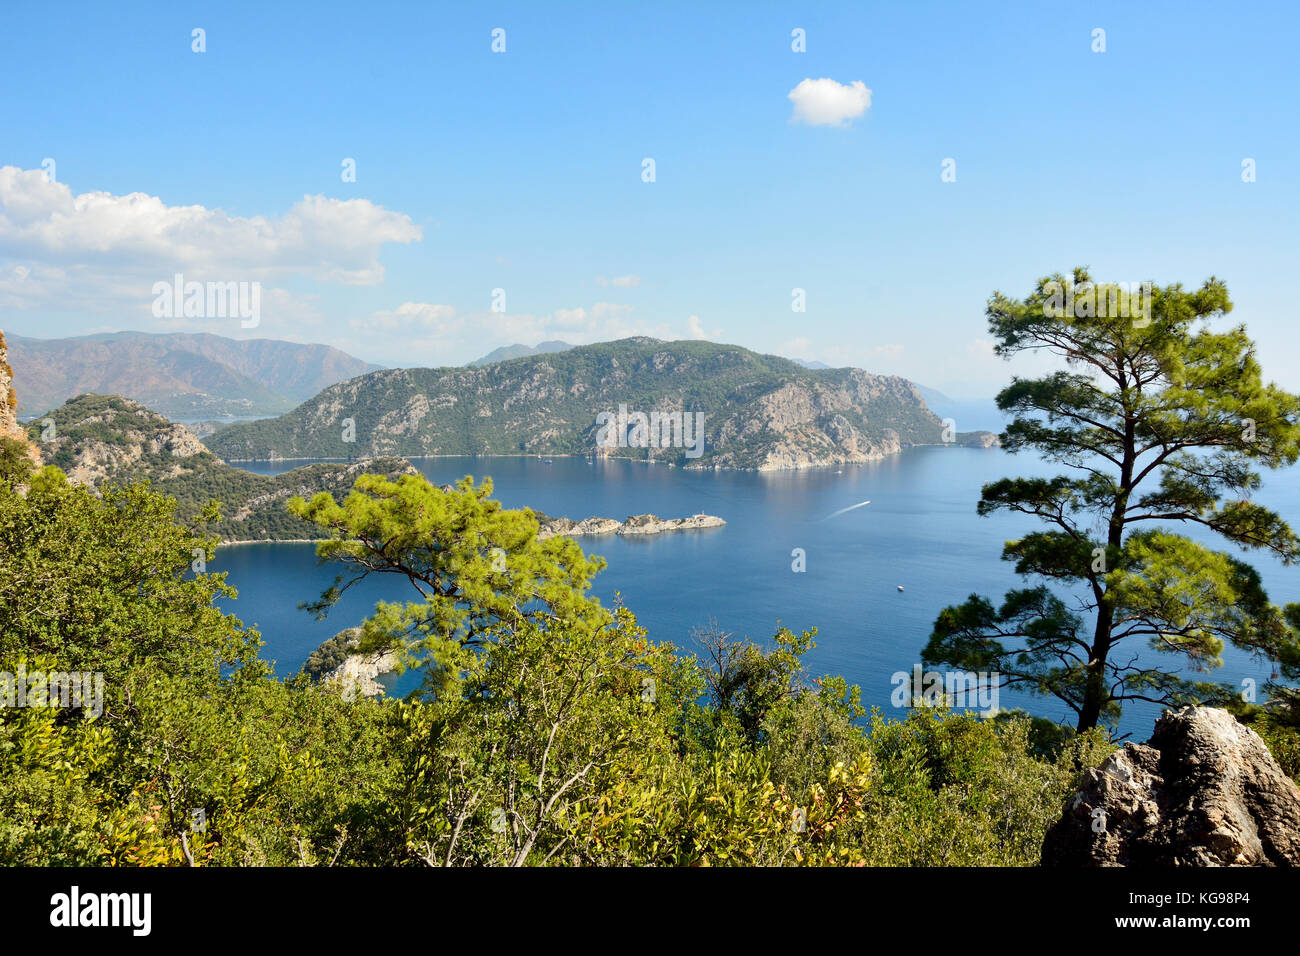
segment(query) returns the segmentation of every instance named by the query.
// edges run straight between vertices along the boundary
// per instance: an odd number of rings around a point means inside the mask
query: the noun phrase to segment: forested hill
[[[182,425],[174,424],[136,402],[121,397],[84,394],[51,411],[46,418],[27,427],[28,435],[40,450],[43,463],[62,468],[74,482],[94,486],[148,479],[156,489],[178,500],[177,518],[189,521],[212,499],[219,500],[223,519],[217,530],[226,541],[318,538],[320,529],[287,513],[285,502],[295,495],[308,497],[323,489],[342,499],[360,473],[371,472],[392,476],[416,471],[406,460],[388,458],[351,463],[320,463],[272,476],[256,475],[228,465],[211,452]]]
[[[591,454],[597,449],[600,413],[702,413],[705,440],[701,455],[691,456],[684,447],[614,447],[611,455],[655,458],[694,467],[777,469],[873,460],[917,444],[939,444],[944,428],[908,380],[847,368],[810,371],[787,359],[706,341],[665,342],[639,337],[474,367],[385,369],[334,385],[280,418],[234,424],[211,438],[210,448],[226,460],[390,455],[543,454]]]

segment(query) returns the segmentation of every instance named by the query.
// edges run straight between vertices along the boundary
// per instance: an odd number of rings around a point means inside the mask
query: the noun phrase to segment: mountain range
[[[264,339],[238,340],[205,333],[166,333],[118,332],[57,339],[43,339],[9,335],[9,362],[20,385],[17,418],[28,421],[69,399],[84,393],[114,394],[133,399],[170,419],[185,421],[200,438],[212,434],[230,420],[270,417],[283,414],[331,385],[384,368],[331,347]],[[576,347],[559,339],[532,346],[517,344],[502,346],[467,364],[467,368],[479,368],[510,360],[565,352]],[[930,409],[945,417],[960,404],[918,383],[915,387]],[[788,360],[805,369],[819,371],[830,368],[825,362],[796,359]],[[969,414],[956,417],[970,422]]]
[[[57,339],[42,339],[8,335],[9,358],[19,390],[19,418],[30,419],[82,393],[115,394],[135,400],[170,419],[252,417],[282,414],[332,384],[381,368],[332,347],[266,339],[232,339],[205,333],[164,333],[122,332]]]
[[[940,444],[944,428],[909,380],[850,368],[809,370],[788,359],[701,340],[669,342],[637,337],[479,366],[391,369],[372,372],[331,386],[284,416],[231,424],[208,439],[209,448],[226,460],[493,454],[596,454],[657,460],[689,467],[771,470],[873,460],[915,445]],[[703,418],[704,445],[696,450],[671,441],[659,447],[642,447],[624,430],[611,434],[600,418],[621,412]],[[992,436],[981,433],[958,436],[959,441],[990,445]]]

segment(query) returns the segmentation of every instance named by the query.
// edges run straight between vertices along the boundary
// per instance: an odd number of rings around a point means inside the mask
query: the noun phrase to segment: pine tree
[[[1268,552],[1289,564],[1300,555],[1300,540],[1281,517],[1251,500],[1261,481],[1255,467],[1281,468],[1300,456],[1300,398],[1263,381],[1253,345],[1242,325],[1217,332],[1212,325],[1233,309],[1224,283],[1212,277],[1192,293],[1177,285],[1137,289],[1094,284],[1085,269],[1076,269],[1071,280],[1059,274],[1041,279],[1032,294],[1019,301],[994,293],[985,310],[998,355],[1042,351],[1065,361],[1065,368],[1038,378],[1015,378],[996,398],[1000,409],[1015,416],[1001,437],[1009,452],[1032,451],[1070,471],[1052,478],[1004,478],[983,487],[978,513],[1008,511],[1034,516],[1048,527],[1006,544],[1002,557],[1038,584],[1009,591],[1000,608],[978,594],[941,612],[923,656],[928,663],[1000,672],[1002,683],[1057,697],[1076,713],[1080,731],[1117,719],[1126,700],[1171,704],[1224,698],[1229,689],[1137,663],[1136,646],[1140,641],[1204,672],[1220,665],[1225,642],[1279,660],[1295,660],[1298,645],[1295,621],[1270,602],[1253,567],[1179,532],[1197,526],[1245,549]]]

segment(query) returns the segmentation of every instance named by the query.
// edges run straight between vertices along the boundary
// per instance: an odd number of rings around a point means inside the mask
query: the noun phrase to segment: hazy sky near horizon
[[[989,395],[1025,366],[993,358],[982,309],[993,290],[1023,296],[1040,276],[1086,264],[1099,280],[1200,283],[1213,274],[1226,281],[1270,379],[1300,389],[1300,325],[1293,281],[1300,215],[1300,72],[1293,66],[1300,5],[1179,3],[623,4],[357,4],[323,1],[308,5],[28,4],[7,7],[0,39],[0,328],[40,338],[116,330],[189,331],[327,343],[383,365],[459,365],[504,344],[559,339],[581,344],[636,334],[733,342],[756,350],[903,375],[960,397]],[[155,284],[179,273],[188,281],[261,283],[259,325],[244,329],[238,316],[155,317]]]

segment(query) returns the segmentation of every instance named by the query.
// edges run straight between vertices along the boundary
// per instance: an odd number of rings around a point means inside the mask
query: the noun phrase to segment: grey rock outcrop
[[[652,514],[629,516],[616,533],[622,535],[642,535],[683,530],[690,530],[723,526],[726,522],[715,516],[700,514],[678,519],[660,519]]]
[[[13,384],[14,372],[8,361],[8,352],[4,334],[0,330],[0,436],[27,443],[29,457],[38,464],[41,456],[28,439],[26,431],[17,420],[18,399],[16,390]]]
[[[661,519],[652,514],[642,514],[628,517],[624,522],[602,517],[590,517],[577,522],[567,518],[549,518],[542,522],[538,536],[539,540],[559,535],[575,537],[614,534],[626,536],[647,535],[675,531],[719,527],[727,524],[724,520],[715,516],[701,514],[675,519]]]
[[[324,681],[337,683],[340,693],[344,700],[354,700],[358,694],[365,697],[380,697],[385,693],[383,686],[378,682],[377,678],[394,670],[396,666],[396,656],[394,652],[387,651],[367,654],[351,654],[336,668],[326,675]]]
[[[560,517],[543,522],[537,538],[542,539],[559,535],[576,537],[581,536],[590,536],[614,533],[621,529],[621,523],[614,519],[599,517],[590,517],[576,522],[566,517]]]
[[[324,685],[334,687],[345,700],[354,700],[358,694],[367,697],[383,696],[384,689],[376,678],[396,670],[397,656],[395,651],[362,653],[357,650],[361,634],[361,627],[353,627],[342,631],[320,645],[309,657],[303,668],[304,672]]]
[[[205,454],[207,449],[184,425],[170,422],[133,400],[111,397],[96,413],[79,417],[75,423],[61,422],[54,438],[42,444],[51,458],[69,449],[62,467],[71,482],[93,486],[110,479],[119,478],[146,459],[161,456],[172,464],[167,471],[150,478],[174,477],[184,472],[185,460]],[[90,437],[101,431],[107,438]]]
[[[1061,819],[1049,830],[1043,845],[1042,863],[1047,866],[1129,866],[1136,867],[1207,866],[1300,866],[1300,788],[1282,771],[1259,736],[1220,708],[1187,707],[1162,714],[1147,744],[1129,743],[1108,757],[1099,768],[1088,770],[1083,786],[1067,804]]]

